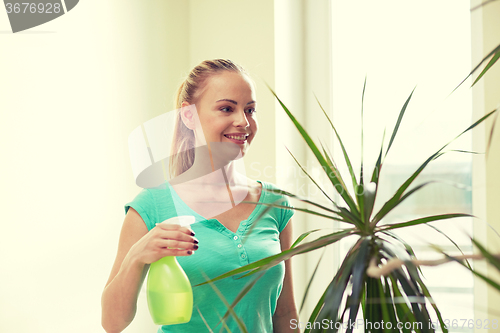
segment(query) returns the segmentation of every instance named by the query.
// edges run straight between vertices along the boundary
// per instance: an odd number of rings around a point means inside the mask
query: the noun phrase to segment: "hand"
[[[194,251],[198,249],[198,240],[194,237],[194,232],[189,228],[174,224],[159,223],[131,247],[129,255],[136,258],[136,260],[142,264],[149,264],[158,260],[166,256],[187,256],[192,255]]]

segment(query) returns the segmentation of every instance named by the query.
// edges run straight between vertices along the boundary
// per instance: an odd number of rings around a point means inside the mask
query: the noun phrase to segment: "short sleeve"
[[[156,209],[156,207],[153,196],[148,189],[143,189],[133,200],[125,205],[125,213],[127,213],[129,208],[131,207],[138,212],[141,217],[149,230],[155,227],[158,220]]]
[[[293,206],[290,202],[288,196],[283,195],[283,200],[281,203],[282,206],[286,206],[291,208],[281,208],[281,219],[279,227],[279,231],[281,234],[281,232],[286,226],[293,215],[294,213]]]

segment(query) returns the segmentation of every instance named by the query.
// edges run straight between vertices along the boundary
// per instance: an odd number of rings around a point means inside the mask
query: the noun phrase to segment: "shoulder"
[[[138,193],[134,199],[134,201],[145,202],[161,202],[166,197],[170,196],[171,186],[166,182],[156,187],[148,188],[144,188]]]
[[[275,190],[284,191],[281,187],[273,183],[269,182],[261,181],[262,180],[257,180],[253,182],[256,182],[261,183],[263,188],[270,190]]]
[[[261,181],[258,181],[262,183],[262,192],[264,196],[265,194],[266,200],[267,201],[280,201],[284,203],[288,206],[290,205],[289,202],[289,197],[284,193],[288,193],[287,192],[278,186],[273,183]]]
[[[168,197],[168,188],[164,185],[159,187],[151,188],[144,188],[137,194],[133,200],[124,205],[126,215],[129,211],[129,208],[133,208],[140,216],[143,220],[150,231],[159,221],[158,208],[157,202],[158,203],[166,204],[169,201],[165,199]]]
[[[281,207],[275,207],[279,212],[282,223],[280,227],[280,231],[285,227],[287,222],[291,218],[294,213],[294,207],[290,201],[290,197],[285,193],[289,193],[278,186],[272,183],[266,182],[262,182],[262,187],[261,202],[270,203],[275,204]]]
[[[135,205],[150,209],[155,205],[156,198],[154,198],[158,196],[158,190],[156,189],[143,188],[134,198],[133,200],[125,205],[126,213],[130,206],[134,206]]]

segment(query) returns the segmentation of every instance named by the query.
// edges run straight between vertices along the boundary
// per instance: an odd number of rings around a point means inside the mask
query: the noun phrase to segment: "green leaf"
[[[447,144],[446,143],[445,147],[449,145],[452,142],[468,131],[474,128],[478,125],[484,121],[493,114],[498,111],[498,108],[491,111],[484,116],[482,117],[471,125],[465,130],[452,140]]]
[[[478,70],[483,63],[495,54],[500,51],[500,44],[496,47],[482,59],[476,67],[468,74],[466,78],[461,81],[458,85],[452,92],[452,93],[457,89],[474,73]]]
[[[388,300],[387,305],[390,318],[393,327],[397,327],[398,322],[395,307],[395,301],[392,294],[391,293],[391,289],[389,280],[389,276],[384,278],[385,286],[385,299]]]
[[[292,245],[290,248],[292,248],[296,247],[299,243],[309,235],[314,232],[321,230],[322,229],[314,229],[316,230],[311,230],[304,233],[300,235]]]
[[[450,152],[456,152],[460,153],[473,154],[478,155],[485,154],[483,153],[472,151],[461,150],[453,149],[455,150],[450,150]]]
[[[364,200],[363,200],[365,205],[364,208],[363,212],[364,216],[364,219],[369,226],[370,222],[370,217],[373,211],[376,194],[377,185],[373,182],[369,182],[371,183],[364,185],[363,192]]]
[[[342,187],[340,190],[337,187],[336,189],[338,193],[340,191],[349,197],[350,198],[351,198],[349,193],[342,178],[341,177],[340,173],[336,167],[334,162],[333,161],[330,157],[330,155],[326,153],[324,147],[322,147],[325,155],[324,155],[326,160],[328,164],[331,168],[331,170],[335,170],[336,174],[336,176],[338,179]],[[352,200],[352,205],[349,205],[350,210],[352,214],[352,215],[356,216],[356,220],[358,221],[358,224],[362,225],[361,217],[358,208]]]
[[[311,242],[299,246],[302,247],[306,246],[308,248],[297,254],[305,253],[325,246],[335,242],[347,236],[349,236],[349,232],[343,235],[341,234],[349,230],[341,230],[341,231],[324,236],[319,238]],[[245,274],[238,278],[243,278],[261,271],[266,270],[278,263],[272,263],[258,267],[257,267]],[[331,236],[336,234],[340,235],[338,239],[331,240]],[[317,246],[316,241],[320,241],[325,245]],[[355,229],[348,229],[354,232],[353,233],[357,233]],[[329,239],[326,244],[324,238]],[[295,250],[298,247],[294,247]],[[246,267],[244,266],[238,269]],[[286,260],[285,258],[281,260]],[[292,248],[288,249],[291,250]]]
[[[242,237],[242,243],[246,242],[247,236],[250,235],[253,230],[256,226],[259,220],[273,207],[287,209],[291,209],[297,211],[301,211],[313,215],[323,217],[329,219],[343,222],[347,223],[354,224],[348,220],[336,217],[329,215],[322,214],[308,209],[293,207],[283,205],[279,205],[275,203],[265,203],[259,202],[243,201],[240,203],[247,203],[268,206],[264,210],[260,212],[258,216],[256,217],[256,221],[252,224],[245,234],[246,236]],[[284,199],[280,199],[274,202],[280,202],[284,201]]]
[[[359,219],[355,216],[348,210],[342,207],[337,206],[332,200],[332,202],[337,209],[340,209],[337,211],[329,208],[319,204],[306,199],[304,199],[289,192],[278,189],[265,189],[265,190],[276,194],[280,194],[285,195],[298,200],[312,205],[333,213],[341,217],[342,219],[335,218],[327,215],[319,215],[320,216],[325,217],[339,221],[348,223],[358,225]],[[318,214],[312,211],[305,209],[294,208],[285,206],[277,206],[277,205],[273,207],[288,208],[301,211],[315,215],[318,215]],[[265,205],[273,205],[271,204],[257,202],[242,201],[242,203],[247,203]],[[264,215],[268,211],[266,210],[259,215],[257,219]]]
[[[425,168],[431,161],[438,157],[440,152],[438,151],[426,160],[398,189],[391,199],[388,200],[379,211],[372,220],[371,225],[373,227],[384,217],[392,210],[412,194],[423,187],[430,183],[430,182],[425,183],[415,187],[414,189],[410,190],[407,194],[403,196],[403,194],[415,179]]]
[[[246,333],[248,333],[247,329],[245,325],[242,320],[238,317],[233,308],[228,302],[224,296],[211,280],[209,280],[207,276],[202,272],[203,275],[207,282],[212,288],[218,296],[228,309],[228,310],[235,320],[241,332]],[[222,318],[221,321],[223,321]]]
[[[393,275],[401,285],[405,294],[408,298],[410,302],[412,310],[416,320],[415,322],[419,325],[418,328],[422,328],[422,331],[425,331],[425,327],[427,323],[423,314],[420,307],[420,303],[425,305],[425,300],[423,296],[418,289],[411,280],[408,279],[401,269],[393,270]],[[420,331],[420,329],[417,330]]]
[[[355,187],[354,188],[355,193],[358,204],[359,210],[361,217],[362,222],[365,226],[369,226],[369,215],[370,215],[367,211],[365,205],[366,196],[365,195],[365,185],[361,182],[360,184]]]
[[[341,207],[339,207],[339,212],[338,214],[343,217],[344,220],[348,223],[350,223],[356,226],[360,229],[362,229],[362,225],[360,220],[358,216],[353,215],[348,209]]]
[[[488,158],[488,153],[490,149],[492,142],[494,131],[497,119],[498,119],[498,114],[497,112],[494,118],[492,123],[490,132],[488,140],[488,143],[486,149],[487,156]],[[495,110],[498,111],[498,108]]]
[[[390,320],[389,316],[386,302],[385,298],[385,294],[383,288],[383,286],[380,279],[377,279],[378,287],[378,295],[381,309],[382,313],[382,317],[384,321],[385,322],[389,322]]]
[[[302,126],[291,113],[288,109],[278,97],[274,91],[269,87],[270,90],[275,97],[278,101],[288,116],[292,121],[305,141],[308,146],[311,150],[320,164],[324,169],[329,179],[336,190],[351,209],[351,211],[355,211],[356,209],[355,203],[349,194],[342,180],[338,171],[334,166],[333,163],[329,164],[321,153],[316,145],[308,134]]]
[[[425,225],[433,229],[445,237],[459,250],[462,255],[465,255],[457,243],[450,237],[445,233],[436,227],[432,225],[428,224]],[[465,260],[469,268],[472,268],[468,260]]]
[[[198,307],[197,305],[196,308],[200,316],[206,327],[209,332],[209,333],[213,333],[212,329],[211,329],[201,312]]]
[[[408,195],[403,197],[403,194],[420,173],[424,170],[427,165],[433,160],[434,160],[443,154],[442,151],[450,144],[455,140],[468,131],[472,129],[485,120],[499,109],[495,109],[484,116],[475,122],[466,129],[452,140],[446,144],[435,153],[428,158],[399,188],[390,200],[386,202],[374,218],[372,222],[372,226],[377,223],[390,211],[406,198],[412,193],[416,190],[411,191]]]
[[[290,151],[287,147],[285,147],[292,157],[297,164],[301,169],[316,186],[323,194],[326,197],[336,206],[337,206],[336,204],[321,187],[317,183],[302,166],[295,157]]]
[[[257,269],[267,269],[276,265],[282,261],[286,260],[295,255],[303,253],[306,253],[333,243],[345,237],[359,233],[354,229],[347,229],[326,235],[308,243],[302,244],[284,251],[278,254],[264,258],[233,270],[223,274],[210,280],[211,283],[231,276],[250,271],[256,272]],[[203,285],[209,282],[205,282],[195,286]]]
[[[415,268],[412,262],[410,261],[406,261],[405,263],[408,271],[411,282],[416,286],[424,300],[421,304],[421,312],[424,319],[424,327],[423,331],[426,332],[434,332],[434,330],[430,328],[428,324],[430,321],[430,315],[427,309],[426,303],[427,299],[426,296],[420,288],[419,289],[420,285],[417,281],[417,278],[420,279],[416,270],[411,268],[411,267]],[[430,302],[433,303],[432,299],[429,299]]]
[[[219,332],[220,333],[225,329],[226,332],[228,333],[232,333],[232,332],[228,326],[227,325],[225,321],[223,321],[221,316],[217,312],[217,315],[222,322],[222,326]]]
[[[332,307],[332,293],[341,294],[340,297],[345,293],[345,290],[354,260],[353,259],[352,254],[356,249],[356,245],[360,244],[358,239],[358,242],[349,250],[335,276],[331,282],[328,286],[320,299],[316,305],[308,321],[311,323],[322,320],[320,319],[334,310],[330,311],[331,309],[326,310],[327,313],[325,315],[325,300],[328,300],[328,306]],[[303,333],[310,333],[313,329],[306,329]],[[338,318],[336,316],[331,320],[335,320]],[[344,284],[343,288],[340,287]]]
[[[303,208],[284,206],[286,205],[281,205],[274,203],[253,202],[247,201],[243,201],[240,203],[251,203],[253,204],[267,206],[267,209],[269,209],[273,207],[279,208],[290,209],[307,213],[313,215],[323,217],[325,218],[334,220],[347,223],[353,224],[355,224],[350,221],[342,218],[338,218],[331,215],[322,214],[315,211]],[[260,213],[256,219],[257,220],[259,219],[266,214],[265,210]],[[283,200],[281,199],[276,201],[274,202],[280,202]],[[340,213],[337,214],[340,215]]]
[[[391,287],[395,298],[394,303],[399,321],[404,323],[411,322],[413,328],[416,320],[412,312],[408,306],[401,292],[395,279],[391,273],[389,277],[391,281]],[[402,332],[406,333],[411,333],[411,330],[403,326]]]
[[[332,321],[337,322],[338,314],[343,296],[345,294],[347,285],[349,280],[354,262],[354,260],[352,253],[348,254],[344,260],[346,263],[337,273],[333,280],[334,284],[329,286],[326,296],[327,301],[319,312],[317,321],[321,322],[325,319],[334,320]],[[321,332],[318,329],[314,329],[310,332]],[[333,332],[338,331],[334,326]]]
[[[383,316],[382,307],[379,303],[380,303],[380,296],[378,279],[375,279],[371,277],[367,277],[366,288],[366,314],[364,318],[366,322],[372,323],[372,325],[375,323],[379,323],[383,320]]]
[[[468,269],[475,275],[480,278],[499,291],[500,291],[500,284],[496,282],[490,278],[480,273],[476,270],[472,269],[469,269],[465,264],[458,260],[457,260],[453,257],[449,256],[445,254],[449,259],[457,262]]]
[[[314,206],[326,211],[339,215],[339,211],[330,208],[325,206],[301,197],[297,195],[290,193],[290,192],[279,189],[262,189],[265,191],[270,193],[283,195],[296,199],[300,201]],[[257,202],[241,201],[245,203],[261,204],[262,203]],[[286,207],[289,208],[293,208],[291,207]]]
[[[245,286],[238,294],[228,309],[228,310],[222,318],[221,321],[222,321],[226,320],[229,315],[235,313],[234,308],[239,302],[253,287],[256,283],[265,273],[266,272],[263,272],[260,274],[252,280],[248,282]]]
[[[411,93],[407,99],[400,112],[398,118],[390,140],[389,143],[388,147],[386,151],[385,155],[386,157],[390,149],[398,131],[400,125],[405,112],[411,98],[414,92],[415,88],[414,88]]]
[[[354,264],[352,271],[351,285],[352,289],[351,296],[346,304],[346,308],[349,308],[349,313],[348,328],[345,333],[349,333],[353,331],[353,327],[351,324],[356,322],[356,320],[359,309],[361,299],[361,295],[363,294],[366,277],[366,269],[368,265],[369,260],[370,248],[371,237],[367,237],[362,240],[359,249],[355,255]]]
[[[371,182],[374,182],[377,186],[378,187],[378,183],[382,165],[382,161],[383,149],[385,138],[386,130],[384,129],[380,151],[372,174]]]
[[[324,254],[326,249],[326,247],[325,246],[316,266],[310,279],[304,293],[303,300],[302,300],[299,312],[299,314],[301,313],[303,308],[305,304],[306,299],[311,285],[317,271]]]
[[[362,185],[364,184],[364,175],[363,166],[364,146],[364,103],[366,84],[367,80],[367,76],[365,74],[365,79],[364,81],[362,94],[361,103],[361,153],[360,174],[360,180],[359,184]],[[362,212],[363,210],[360,205],[360,211]]]
[[[323,294],[318,301],[309,318],[308,322],[313,323],[316,319],[325,301],[326,295],[330,287],[334,282],[333,278],[332,280],[328,286],[326,288]],[[309,333],[311,330],[311,328],[307,328],[304,332],[305,333]]]
[[[408,261],[405,263],[409,273],[412,278],[417,281],[417,282],[422,290],[424,295],[429,299],[431,305],[434,309],[440,323],[441,328],[443,332],[444,333],[448,333],[448,329],[444,323],[442,316],[438,308],[432,298],[428,290],[428,289],[421,279],[417,271],[415,265],[410,261]]]
[[[460,217],[474,217],[473,215],[461,213],[456,213],[454,214],[445,214],[430,216],[424,218],[420,218],[412,220],[405,222],[397,223],[393,224],[389,224],[382,226],[380,230],[391,230],[405,227],[412,226],[439,220],[455,218]]]
[[[384,230],[382,233],[393,238],[403,245],[404,246],[406,251],[409,256],[405,256],[405,258],[416,258],[416,256],[411,246],[406,242],[394,233],[392,231]],[[404,257],[398,253],[398,257]],[[388,243],[384,243],[385,246]]]
[[[479,250],[485,259],[498,270],[500,271],[500,258],[496,257],[489,252],[476,240],[472,238],[470,239]]]
[[[401,251],[398,247],[393,245],[387,240],[382,244],[381,251],[385,251],[388,255],[389,258],[397,258],[403,260],[410,260],[416,257],[414,252],[410,245],[396,235],[390,231],[384,231],[383,233],[393,238],[405,247],[405,252]],[[418,265],[418,270],[423,273]]]
[[[350,210],[340,207],[338,207],[340,212],[338,213],[344,213],[343,217],[344,217],[345,220],[349,221],[360,229],[363,230],[364,225],[357,207],[353,207],[355,208],[353,210],[350,206]],[[324,152],[326,159],[327,160],[329,164],[334,165],[334,163],[329,156],[322,144],[322,148]],[[345,188],[345,185],[342,180],[341,178],[340,180],[344,186]]]
[[[366,287],[368,284],[368,280],[366,280],[365,283],[365,287],[362,294],[361,299],[361,306],[363,318],[366,318],[367,309],[366,306],[366,297],[367,293],[366,291]]]
[[[385,323],[390,322],[391,322],[391,320],[389,312],[388,303],[391,303],[386,298],[383,285],[382,284],[381,279],[377,279],[378,285],[378,289],[380,302],[380,306],[382,311],[382,316]],[[385,325],[384,327],[384,331],[386,332],[390,332],[390,329],[389,331]]]
[[[399,247],[387,241],[383,241],[380,247],[380,250],[381,254],[385,254],[385,257],[387,260],[395,258],[403,260],[409,260],[412,258],[411,257],[407,251],[404,251]]]
[[[475,85],[484,75],[496,62],[500,57],[500,51],[497,51],[487,65],[479,75],[474,82],[471,87]]]
[[[358,185],[354,171],[346,150],[344,145],[337,131],[330,118],[324,109],[319,101],[316,96],[315,96],[318,103],[325,116],[328,120],[338,140],[342,150],[346,164],[350,173],[353,185],[353,188],[356,189],[357,185]],[[325,154],[326,156],[326,151]]]

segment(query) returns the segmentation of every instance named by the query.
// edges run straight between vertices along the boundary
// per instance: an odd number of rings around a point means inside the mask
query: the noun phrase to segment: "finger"
[[[160,238],[165,239],[171,239],[181,241],[194,243],[198,243],[198,240],[194,237],[190,235],[188,235],[178,230],[165,230],[160,228],[157,232],[157,237],[159,236]]]
[[[187,227],[180,226],[180,225],[164,223],[156,223],[156,227],[158,227],[164,230],[178,230],[184,233],[189,235],[194,236],[195,234],[193,230]]]
[[[164,256],[177,256],[175,257],[182,256],[189,256],[194,254],[196,252],[192,250],[191,250],[169,249],[164,251]]]
[[[165,240],[166,239],[162,239],[157,242],[156,241],[156,246],[166,249],[176,249],[193,250],[197,250],[199,247],[199,245],[192,242],[186,242],[169,239]]]

